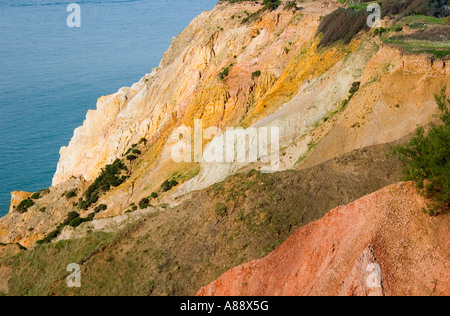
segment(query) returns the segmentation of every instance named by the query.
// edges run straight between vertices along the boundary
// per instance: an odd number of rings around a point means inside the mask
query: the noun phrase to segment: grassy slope
[[[265,175],[254,172],[233,176],[209,189],[195,193],[192,199],[175,208],[153,215],[126,231],[115,235],[105,234],[93,234],[86,238],[39,247],[33,250],[21,252],[9,264],[14,268],[10,282],[10,294],[18,295],[193,295],[201,287],[214,280],[227,270],[237,265],[263,256],[286,240],[296,229],[322,217],[330,209],[349,202],[399,180],[401,176],[401,165],[398,161],[386,159],[386,155],[391,149],[387,144],[353,152],[310,169]],[[82,264],[82,288],[70,289],[65,285],[66,267],[71,262]],[[226,212],[222,215],[216,214],[216,207],[226,205]]]

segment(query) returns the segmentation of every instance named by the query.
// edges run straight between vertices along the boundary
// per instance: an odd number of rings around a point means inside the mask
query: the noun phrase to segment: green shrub
[[[83,223],[83,219],[79,217],[78,217],[74,219],[69,223],[69,226],[73,227],[74,228],[75,228],[82,224]]]
[[[143,198],[139,203],[140,210],[141,209],[145,209],[149,207],[150,205],[150,200],[147,198]]]
[[[255,79],[260,77],[261,75],[261,71],[259,70],[257,71],[256,71],[252,73],[252,79],[255,80]]]
[[[34,193],[31,197],[32,198],[30,199],[37,200],[41,198],[45,195],[50,193],[50,189],[48,188],[46,189],[40,190]]]
[[[359,82],[353,82],[352,86],[349,91],[349,93],[352,97],[357,91],[359,91],[361,83]]]
[[[445,95],[446,88],[444,86],[440,94],[434,96],[440,112],[440,119],[443,124],[437,125],[430,123],[428,132],[426,133],[424,128],[420,128],[416,131],[416,135],[410,142],[405,145],[400,145],[395,148],[395,153],[405,164],[404,171],[405,180],[410,181],[415,181],[417,186],[426,197],[434,200],[425,211],[431,215],[435,215],[448,212],[450,209],[450,98]]]
[[[295,10],[299,9],[297,7],[297,2],[294,0],[295,1],[290,1],[289,3],[285,5],[284,9],[287,10]]]
[[[218,79],[224,80],[229,75],[231,71],[232,65],[231,65],[227,67],[226,67],[220,72],[218,76],[220,78]]]
[[[164,182],[161,187],[161,189],[163,192],[167,192],[167,191],[171,190],[172,187],[171,186],[169,181],[167,180],[165,181]]]
[[[125,158],[127,158],[127,160],[132,161],[136,160],[138,157],[135,155],[129,155]]]
[[[19,204],[16,209],[17,212],[22,213],[26,213],[30,207],[34,206],[35,204],[35,202],[31,199],[33,198],[28,198],[23,200],[19,203]]]
[[[101,173],[93,183],[89,187],[84,194],[85,199],[80,200],[79,204],[78,204],[81,209],[87,210],[91,205],[96,203],[99,200],[100,196],[110,190],[111,187],[117,187],[126,181],[128,177],[122,174],[123,171],[128,171],[127,167],[124,164],[120,159],[116,159],[113,163],[108,165],[103,169],[102,169]]]
[[[172,179],[172,180],[169,181],[169,180],[164,181],[164,182],[161,187],[161,190],[164,192],[170,191],[171,189],[179,184],[177,180],[176,179]]]
[[[76,194],[77,190],[76,189],[68,191],[65,195],[67,199],[70,199],[76,196]]]
[[[103,211],[107,209],[107,205],[103,204],[101,204],[97,206],[94,210],[96,213]]]
[[[41,192],[39,191],[35,192],[31,197],[31,199],[36,200],[40,198],[40,196]]]
[[[274,10],[278,8],[281,4],[281,1],[279,0],[264,0],[265,9],[266,8],[270,10]]]
[[[71,211],[67,216],[65,221],[60,225],[65,226],[66,226],[73,220],[79,217],[79,213],[78,213],[75,211]]]
[[[154,192],[153,192],[150,197],[154,199],[155,199],[159,197],[158,193]]]
[[[41,240],[39,240],[35,243],[38,245],[45,244],[49,243],[60,234],[60,229],[56,229],[50,233],[44,238]]]

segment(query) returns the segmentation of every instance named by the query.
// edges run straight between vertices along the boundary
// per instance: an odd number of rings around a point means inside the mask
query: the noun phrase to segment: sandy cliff
[[[176,177],[180,185],[153,203],[177,205],[179,197],[210,186],[235,173],[263,167],[262,162],[250,163],[175,163],[170,156],[174,141],[169,138],[177,127],[184,125],[192,128],[196,119],[201,119],[203,130],[214,126],[224,130],[228,127],[278,127],[280,132],[279,171],[311,167],[356,149],[396,141],[413,132],[417,125],[426,125],[437,111],[433,95],[442,85],[450,81],[449,63],[441,60],[431,60],[427,55],[406,55],[397,49],[383,45],[378,37],[362,33],[347,45],[340,44],[318,49],[317,29],[321,18],[336,8],[336,2],[316,1],[305,3],[297,10],[288,10],[281,6],[276,11],[267,11],[256,19],[251,18],[262,6],[251,2],[230,4],[220,3],[211,11],[203,13],[175,38],[156,69],[132,86],[122,88],[116,94],[99,98],[96,111],[89,111],[83,126],[76,129],[69,145],[61,149],[61,156],[49,196],[30,209],[35,215],[12,213],[0,221],[0,235],[3,240],[33,240],[54,229],[58,220],[47,221],[39,210],[45,207],[53,220],[63,218],[71,211],[76,209],[77,201],[106,164],[123,157],[130,147],[144,138],[149,142],[140,147],[142,154],[130,167],[130,178],[118,187],[106,192],[91,209],[100,204],[108,205],[107,210],[98,214],[96,218],[122,215],[135,203],[159,190],[164,181]],[[355,82],[360,82],[360,88],[343,109],[342,103],[348,99],[348,91]],[[212,147],[220,141],[219,137],[202,141],[205,150]],[[61,195],[71,190],[77,190],[77,196],[71,199],[61,199]],[[228,66],[229,74],[221,80],[220,75]],[[21,203],[16,197],[11,205]]]
[[[193,295],[203,286],[218,279],[199,291],[199,295],[449,295],[449,216],[429,217],[419,211],[426,202],[409,183],[400,183],[402,163],[391,155],[393,146],[408,139],[417,127],[431,122],[437,109],[433,94],[450,82],[450,62],[423,54],[408,54],[384,44],[382,38],[373,31],[361,32],[348,44],[339,43],[319,48],[320,36],[316,36],[321,19],[340,5],[335,1],[305,1],[295,10],[283,4],[275,10],[259,11],[263,6],[252,1],[233,3],[220,2],[212,11],[204,12],[176,37],[156,68],[137,83],[98,100],[97,109],[88,112],[84,124],[76,129],[70,144],[62,149],[52,187],[35,196],[27,209],[16,209],[20,202],[33,194],[13,191],[10,214],[0,219],[0,280],[0,292],[13,294],[82,295]],[[216,163],[204,161],[176,163],[171,156],[172,145],[180,139],[174,131],[181,126],[191,128],[201,118],[203,131],[214,126],[224,131],[229,127],[279,128],[279,173],[260,173],[263,161]],[[82,263],[84,287],[70,290],[64,282],[66,260]],[[203,149],[208,150],[222,143],[219,134],[202,141]],[[124,165],[118,171],[112,166],[98,178],[104,167],[117,159]],[[166,190],[162,185],[166,180],[179,183]],[[134,158],[126,159],[133,150]],[[349,89],[359,87],[350,95]]]
[[[170,155],[173,142],[168,139],[174,129],[182,125],[193,127],[195,119],[202,119],[203,129],[216,125],[223,130],[227,127],[280,127],[281,162],[279,170],[309,167],[358,148],[395,141],[414,131],[417,125],[426,125],[436,112],[433,94],[444,84],[450,81],[450,65],[444,61],[432,60],[427,55],[406,55],[397,49],[384,46],[378,38],[367,34],[358,37],[348,45],[337,45],[323,49],[317,49],[318,41],[315,37],[320,18],[336,8],[336,3],[323,1],[305,2],[298,11],[286,10],[281,6],[275,11],[265,13],[261,18],[242,23],[243,19],[262,7],[254,3],[218,4],[213,11],[201,13],[173,42],[157,69],[130,88],[122,88],[118,93],[98,99],[97,110],[89,112],[83,126],[76,130],[69,146],[61,149],[61,156],[53,182],[54,186],[74,176],[82,176],[88,181],[94,180],[102,167],[124,154],[130,146],[144,137],[149,140],[149,145],[129,182],[107,198],[114,203],[112,214],[120,214],[126,207],[115,202],[114,195],[131,202],[148,195],[174,173],[199,168],[193,164],[175,164]],[[199,174],[179,189],[177,195],[205,188],[237,172],[249,163],[208,163],[204,161],[201,165]],[[348,92],[354,82],[361,82],[361,87],[343,111],[342,102],[348,98]],[[216,145],[221,139],[217,137],[203,142],[204,147]],[[217,77],[227,66],[230,72],[223,81]],[[261,71],[260,78],[251,77],[255,71]],[[257,163],[250,167],[258,170],[262,165]]]
[[[195,118],[203,118],[203,128],[210,126],[226,127],[239,125],[250,111],[251,105],[259,100],[283,72],[292,56],[287,49],[295,51],[307,44],[313,39],[321,16],[331,11],[334,6],[330,5],[325,6],[320,2],[306,4],[303,10],[296,11],[279,9],[265,14],[259,20],[242,23],[243,19],[263,7],[252,2],[232,4],[219,3],[212,11],[203,13],[198,17],[176,38],[160,62],[160,66],[144,77],[130,88],[123,88],[114,95],[99,98],[96,111],[89,111],[83,126],[76,129],[69,146],[61,149],[61,157],[52,185],[58,184],[74,176],[82,176],[87,180],[93,180],[104,165],[119,157],[133,144],[145,136],[156,147],[155,152],[159,152],[166,142],[168,134],[176,127],[182,124],[192,126]],[[219,80],[218,75],[225,67],[230,67],[230,73],[226,80]],[[261,77],[255,80],[251,78],[254,71],[262,71]]]
[[[420,212],[427,202],[416,191],[412,183],[400,183],[383,189],[350,204],[333,210],[324,218],[298,230],[283,244],[265,258],[247,263],[226,273],[217,280],[199,291],[198,295],[345,295],[355,296],[376,295],[450,295],[449,240],[450,215],[433,218]]]

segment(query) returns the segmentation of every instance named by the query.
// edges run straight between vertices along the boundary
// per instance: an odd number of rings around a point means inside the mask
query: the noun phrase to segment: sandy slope
[[[351,204],[334,209],[324,218],[300,229],[282,245],[266,257],[240,266],[226,273],[217,280],[199,291],[198,295],[450,295],[449,240],[450,215],[431,217],[420,212],[426,201],[416,191],[412,183],[400,183],[388,187],[362,198]],[[374,264],[381,266],[381,288],[374,287],[376,279]]]

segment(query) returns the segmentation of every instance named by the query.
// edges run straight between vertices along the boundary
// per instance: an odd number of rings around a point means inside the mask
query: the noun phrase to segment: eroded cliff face
[[[240,266],[226,273],[217,280],[199,291],[198,295],[264,296],[283,295],[291,296],[306,295],[343,295],[347,296],[388,295],[441,295],[446,296],[450,294],[449,245],[448,239],[450,223],[450,215],[433,218],[420,212],[421,208],[427,206],[424,198],[417,194],[413,183],[401,183],[383,189],[350,204],[333,210],[322,219],[300,229],[282,245],[266,257]]]
[[[192,128],[196,119],[202,119],[202,128],[217,127],[224,131],[228,127],[275,127],[280,129],[280,164],[276,170],[309,167],[358,148],[395,141],[414,131],[417,125],[426,125],[437,111],[433,94],[450,79],[449,65],[442,61],[433,61],[424,55],[405,55],[396,49],[382,45],[379,38],[367,34],[359,36],[349,44],[317,49],[318,40],[315,36],[320,18],[338,7],[337,2],[315,1],[302,4],[300,10],[286,10],[283,6],[243,23],[244,18],[253,16],[262,6],[254,3],[218,4],[213,11],[201,13],[173,42],[157,69],[130,88],[122,88],[118,93],[99,99],[96,111],[89,111],[83,126],[76,130],[69,146],[61,149],[61,158],[52,183],[58,184],[76,175],[92,182],[106,164],[123,155],[132,145],[145,137],[149,142],[129,181],[104,197],[103,202],[111,206],[106,215],[120,215],[131,202],[136,202],[158,189],[162,182],[175,174],[182,175],[184,184],[165,200],[172,204],[175,197],[210,186],[243,169],[259,169],[265,166],[261,162],[247,163],[175,163],[170,155],[174,141],[170,139],[172,132],[182,124]],[[341,106],[348,97],[348,92],[355,82],[359,82],[361,88],[349,101],[346,107]],[[219,137],[202,141],[205,149],[221,142]],[[225,68],[230,74],[219,79]]]
[[[213,11],[201,13],[173,42],[158,67],[135,84],[98,100],[97,109],[89,112],[83,125],[76,130],[68,147],[63,147],[52,187],[36,199],[26,212],[19,212],[14,208],[32,193],[13,192],[10,214],[0,219],[0,279],[27,280],[10,288],[7,282],[0,282],[0,292],[21,293],[74,294],[62,283],[54,264],[43,265],[46,273],[37,276],[26,266],[40,264],[36,256],[47,262],[57,261],[63,267],[60,245],[80,245],[87,284],[79,293],[91,295],[105,294],[98,284],[105,285],[111,295],[191,295],[232,267],[264,256],[285,241],[296,229],[303,227],[267,257],[237,267],[199,291],[203,295],[449,295],[448,251],[449,215],[431,219],[419,211],[426,202],[408,182],[388,187],[344,207],[339,207],[320,219],[331,209],[401,180],[402,163],[391,156],[392,146],[407,139],[418,125],[427,125],[438,110],[432,95],[450,80],[449,63],[422,55],[406,55],[397,49],[386,46],[371,32],[361,33],[348,44],[339,44],[319,49],[316,34],[320,19],[338,6],[337,1],[304,2],[298,10],[285,9],[284,3],[276,10],[257,14],[262,6],[253,2],[219,3]],[[264,162],[240,163],[175,162],[171,156],[173,130],[183,125],[192,128],[197,119],[202,119],[202,130],[212,127],[275,127],[279,129],[279,172],[271,174],[258,173]],[[121,158],[127,166],[125,179],[116,187],[108,185],[86,210],[79,205],[104,166]],[[30,249],[20,267],[11,265],[10,254],[22,251],[17,243]],[[70,212],[92,220],[76,225],[64,225]],[[50,236],[49,242],[66,241],[61,244],[34,247],[37,241]],[[176,179],[179,184],[165,192],[161,186],[164,180]],[[153,192],[160,194],[138,210],[139,202]],[[205,150],[220,142],[219,136],[202,142]],[[127,161],[126,156],[131,148],[140,151],[135,160]],[[360,88],[349,98],[349,90],[356,85]],[[48,286],[44,291],[41,284],[44,280]],[[93,212],[102,203],[105,208]]]
[[[16,209],[20,202],[24,199],[31,197],[32,193],[22,192],[12,192],[12,203],[10,213],[0,219],[0,243],[9,244],[19,244],[27,248],[31,247],[39,240],[43,238],[50,232],[56,229],[58,225],[64,221],[69,213],[74,209],[74,204],[77,200],[87,188],[86,182],[81,178],[71,178],[64,183],[53,187],[41,193],[39,198],[33,200],[33,205],[27,209],[24,213],[18,212]],[[69,198],[67,194],[72,190],[75,196]]]
[[[433,95],[444,84],[450,82],[450,65],[441,60],[432,60],[426,55],[405,55],[397,49],[383,45],[378,37],[368,33],[360,34],[348,45],[339,44],[318,49],[317,29],[322,17],[337,8],[337,1],[322,1],[304,2],[298,10],[285,9],[284,3],[276,10],[257,14],[263,5],[252,2],[220,3],[211,11],[202,13],[173,41],[158,67],[131,87],[122,88],[116,94],[99,98],[96,110],[89,111],[83,126],[76,129],[69,145],[61,149],[61,156],[49,195],[39,201],[24,214],[13,211],[0,221],[0,242],[19,242],[28,247],[56,228],[68,213],[75,210],[84,218],[99,204],[107,204],[107,209],[96,214],[95,219],[121,215],[155,191],[161,195],[151,204],[176,206],[190,197],[191,192],[207,188],[235,173],[261,169],[265,164],[260,161],[252,163],[209,163],[205,161],[194,163],[175,163],[170,154],[174,141],[171,136],[176,128],[183,125],[192,128],[196,120],[202,119],[202,129],[217,127],[225,131],[226,127],[277,127],[280,132],[279,171],[311,167],[357,149],[396,141],[413,132],[418,125],[426,125],[437,111]],[[86,210],[80,210],[79,199],[105,166],[118,158],[125,159],[127,150],[145,138],[146,142],[139,147],[143,154],[129,165],[129,176],[124,183],[105,192]],[[162,192],[160,184],[175,177],[180,185],[168,192]],[[211,148],[220,141],[219,137],[203,140],[204,150]],[[349,100],[349,89],[358,82],[360,89]],[[73,198],[61,198],[72,189],[78,193]],[[12,206],[19,204],[21,198],[13,198]]]
[[[261,103],[266,93],[283,73],[295,52],[311,44],[316,32],[320,17],[329,12],[337,6],[320,2],[307,3],[302,10],[284,10],[282,5],[278,10],[264,13],[260,18],[243,23],[243,19],[261,9],[262,5],[251,2],[232,4],[219,4],[212,11],[202,13],[175,39],[158,67],[130,88],[123,88],[114,95],[99,98],[96,111],[89,111],[82,127],[76,129],[69,146],[61,149],[61,157],[52,185],[63,182],[73,176],[83,176],[87,181],[95,179],[101,168],[123,154],[129,147],[145,136],[155,148],[154,153],[160,153],[166,143],[168,134],[176,127],[182,124],[192,126],[195,118],[203,118],[203,129],[212,126],[224,127],[240,125],[250,113],[254,113],[254,104]],[[217,77],[227,66],[231,72],[223,81]],[[260,78],[252,77],[252,72],[261,71]],[[265,106],[270,108],[280,106],[283,99],[275,104]]]

